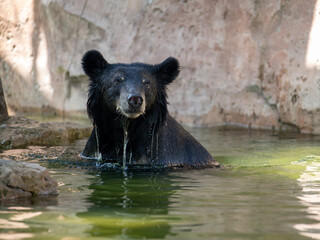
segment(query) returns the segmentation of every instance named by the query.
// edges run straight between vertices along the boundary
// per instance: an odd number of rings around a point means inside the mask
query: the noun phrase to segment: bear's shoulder
[[[207,150],[189,133],[171,116],[168,113],[166,120],[163,125],[159,133],[159,148],[162,150],[159,154],[159,163],[165,165],[169,167],[202,167],[217,166],[217,162],[215,160]]]

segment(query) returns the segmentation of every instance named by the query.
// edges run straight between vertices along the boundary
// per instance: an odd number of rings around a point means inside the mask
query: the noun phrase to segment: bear
[[[89,79],[87,107],[87,113],[93,125],[93,130],[81,154],[83,158],[98,159],[102,163],[113,163],[128,169],[128,166],[158,168],[190,168],[221,167],[218,163],[198,141],[193,137],[168,113],[167,104],[167,86],[176,79],[180,71],[179,61],[171,56],[159,64],[154,65],[137,62],[128,64],[122,63],[108,63],[98,50],[90,50],[85,53],[82,59],[82,68]]]

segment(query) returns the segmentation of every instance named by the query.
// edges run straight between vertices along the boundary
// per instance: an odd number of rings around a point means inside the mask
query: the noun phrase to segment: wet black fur
[[[82,154],[86,157],[97,157],[97,152],[101,153],[103,161],[108,162],[117,162],[122,164],[123,156],[123,152],[124,126],[128,125],[128,134],[127,161],[132,160],[132,165],[145,165],[165,167],[195,167],[216,166],[218,165],[210,154],[168,114],[166,87],[179,75],[179,62],[174,58],[169,58],[157,65],[151,65],[142,63],[122,64],[109,64],[98,51],[92,50],[83,55],[82,65],[85,72],[90,78],[87,107],[88,115],[92,121],[94,128],[85,148]],[[114,102],[117,95],[110,93],[111,83],[110,77],[118,69],[125,69],[134,79],[136,72],[142,71],[150,75],[152,80],[152,87],[146,98],[146,109],[145,113],[137,118],[129,119],[117,111]]]

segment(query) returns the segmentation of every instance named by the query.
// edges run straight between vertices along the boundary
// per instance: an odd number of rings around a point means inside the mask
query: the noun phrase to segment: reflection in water
[[[0,239],[11,240],[11,239],[14,240],[30,239],[34,237],[34,234],[28,233],[0,233]]]
[[[252,168],[225,169],[221,171],[213,171],[209,169],[198,171],[184,172],[184,178],[188,180],[182,180],[180,186],[186,185],[194,187],[190,192],[184,188],[175,196],[177,204],[173,204],[171,208],[178,216],[184,216],[183,221],[178,228],[174,225],[171,231],[179,234],[180,239],[236,239],[251,240],[261,239],[265,240],[272,239],[307,239],[300,236],[298,231],[292,229],[292,225],[298,221],[305,221],[305,213],[302,211],[304,208],[297,199],[294,194],[301,189],[297,184],[295,179],[273,175],[273,172],[289,171],[287,169],[264,167]]]
[[[21,198],[10,200],[6,200],[1,202],[0,221],[0,239],[14,239],[16,240],[33,238],[36,231],[34,227],[33,228],[26,222],[30,219],[32,219],[42,215],[44,211],[35,211],[34,206],[45,208],[46,207],[56,206],[58,204],[57,200],[57,196],[37,196],[39,197],[27,198]],[[40,232],[47,231],[49,230],[42,227],[38,227],[37,230]],[[24,230],[29,232],[20,232]]]
[[[92,225],[91,229],[87,231],[91,236],[108,237],[114,237],[118,236],[137,239],[150,238],[163,238],[170,233],[170,222],[177,220],[177,217],[168,217],[168,211],[171,201],[169,200],[170,196],[177,191],[178,187],[173,185],[166,173],[147,172],[123,173],[106,172],[100,174],[98,178],[99,182],[93,183],[90,187],[93,191],[87,200],[92,203],[86,212],[78,213],[77,216],[85,219]]]
[[[320,156],[310,156],[306,158],[308,164],[305,171],[303,172],[298,180],[299,183],[302,188],[302,194],[299,198],[302,204],[307,207],[307,211],[309,218],[315,220],[315,223],[305,224],[296,224],[294,227],[300,231],[301,235],[311,237],[311,238],[320,240],[320,180]]]

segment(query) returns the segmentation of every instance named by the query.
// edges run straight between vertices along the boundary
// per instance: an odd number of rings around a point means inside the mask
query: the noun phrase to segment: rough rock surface
[[[83,150],[87,141],[86,138],[82,140],[78,140],[71,144],[60,146],[30,146],[26,148],[22,149],[16,149],[6,150],[0,153],[0,159],[9,159],[17,161],[23,161],[33,163],[41,163],[41,166],[49,168],[62,168],[60,167],[70,168],[90,170],[97,170],[96,160],[90,160],[82,158],[80,154]]]
[[[9,149],[22,148],[32,145],[49,146],[57,146],[67,144],[76,140],[84,138],[89,137],[92,129],[92,127],[83,126],[75,123],[65,122],[39,122],[35,120],[19,117],[11,117],[10,119],[0,124],[0,151]]]
[[[34,163],[19,162],[8,160],[0,159],[0,200],[5,200],[12,199],[20,197],[30,197],[34,195],[39,195],[58,194],[58,185],[56,181],[52,179],[47,170],[39,165]]]
[[[232,123],[250,127],[277,128],[290,128],[307,132],[320,133],[320,50],[318,46],[320,31],[320,4],[315,0],[273,0],[267,1],[247,0],[239,1],[217,0],[186,0],[180,1],[158,0],[107,1],[69,0],[51,0],[33,1],[3,0],[0,4],[0,62],[0,77],[2,78],[8,105],[11,111],[45,111],[52,108],[61,113],[85,112],[86,92],[87,81],[82,72],[80,64],[81,57],[88,49],[95,48],[104,53],[111,62],[126,62],[137,61],[156,63],[171,55],[177,57],[181,63],[181,76],[170,88],[169,97],[171,113],[183,123],[217,125]]]

